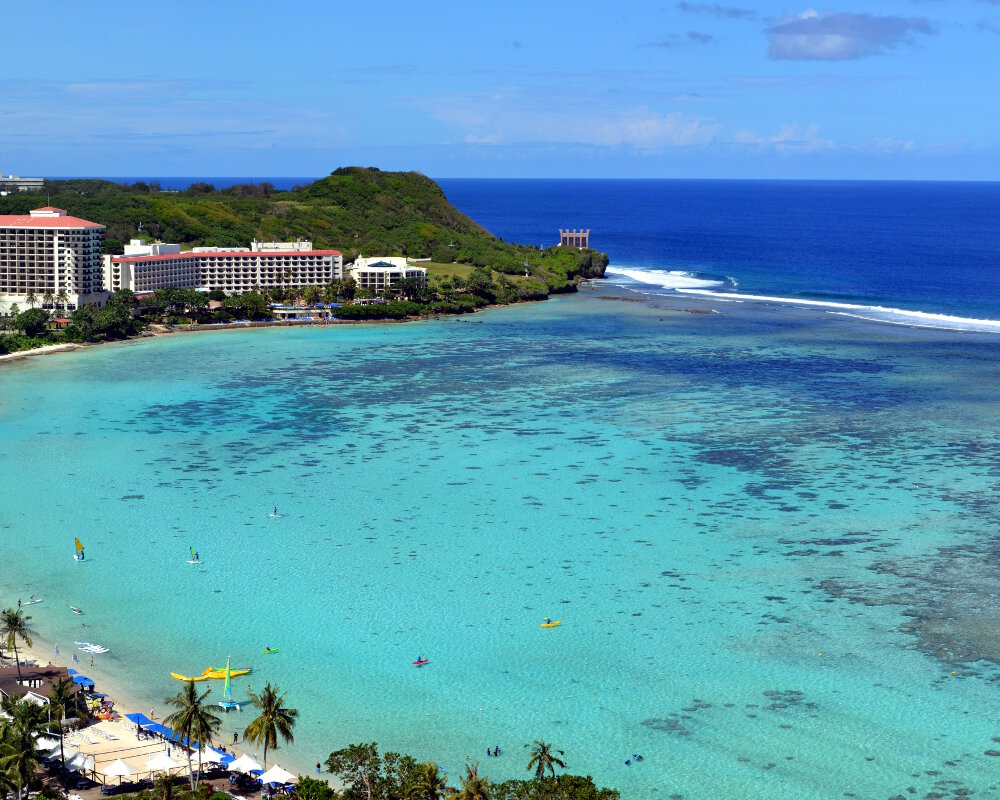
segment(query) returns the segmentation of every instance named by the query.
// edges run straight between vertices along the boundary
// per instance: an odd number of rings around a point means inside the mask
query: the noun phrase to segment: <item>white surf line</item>
[[[863,318],[878,322],[894,322],[898,324],[920,325],[924,327],[946,327],[953,330],[975,330],[985,332],[1000,332],[1000,320],[967,318],[950,315],[885,307],[804,299],[718,292],[697,288],[677,288],[678,293],[692,294],[709,298],[740,302],[745,301],[765,302],[817,308],[843,312],[860,312],[876,316]]]
[[[620,275],[637,282],[669,289],[710,287],[726,285],[723,281],[705,279],[696,277],[690,273],[680,270],[648,270],[640,268],[625,268],[608,266],[605,274]]]

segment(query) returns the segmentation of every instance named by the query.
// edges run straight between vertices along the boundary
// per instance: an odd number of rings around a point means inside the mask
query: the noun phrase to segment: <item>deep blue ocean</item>
[[[971,319],[1000,320],[1000,183],[669,180],[438,179],[451,202],[496,235],[508,241],[549,247],[558,241],[558,228],[590,228],[592,246],[610,254],[613,276],[655,291],[718,292],[844,304],[847,312],[870,311],[871,306]],[[247,178],[156,178],[165,189],[181,189],[199,179],[221,187],[252,180]],[[309,181],[309,177],[261,178],[284,190]],[[919,317],[882,314],[896,321],[921,321]]]

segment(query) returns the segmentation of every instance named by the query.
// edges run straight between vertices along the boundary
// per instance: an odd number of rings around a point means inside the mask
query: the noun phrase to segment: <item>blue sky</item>
[[[0,73],[0,170],[27,175],[169,176],[173,175],[318,176],[349,163],[419,171],[437,177],[607,177],[1000,179],[1000,55],[1000,0],[831,0],[831,6],[797,2],[512,1],[506,3],[284,0],[280,2],[207,0],[158,3],[47,0],[4,4]]]

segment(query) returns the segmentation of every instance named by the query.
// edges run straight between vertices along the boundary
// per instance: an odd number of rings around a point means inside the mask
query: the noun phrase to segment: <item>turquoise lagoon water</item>
[[[348,742],[369,741],[443,764],[456,784],[468,756],[493,778],[525,776],[525,743],[542,736],[564,750],[568,767],[632,798],[868,798],[1000,793],[996,745],[998,631],[998,338],[874,325],[805,311],[665,298],[629,303],[603,289],[537,304],[418,324],[260,330],[168,337],[31,360],[0,371],[1,600],[7,604],[34,591],[46,600],[30,610],[39,634],[63,644],[80,637],[112,647],[93,672],[156,701],[178,690],[168,671],[193,673],[226,660],[254,665],[249,686],[277,683],[301,713],[294,746],[277,753],[278,762],[304,770]],[[250,720],[245,712],[225,718],[224,737]],[[74,534],[87,544],[85,564],[71,559]],[[200,551],[204,566],[187,566],[189,545]],[[539,629],[545,615],[564,620],[558,629]]]

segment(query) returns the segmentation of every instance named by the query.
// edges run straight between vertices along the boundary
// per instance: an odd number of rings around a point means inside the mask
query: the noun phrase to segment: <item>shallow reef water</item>
[[[1000,429],[1000,339],[992,336],[885,326],[804,309],[661,297],[632,302],[625,291],[603,287],[537,304],[404,325],[337,326],[181,335],[103,347],[3,367],[0,379],[0,472],[6,477],[0,512],[0,598],[6,605],[33,591],[46,600],[31,609],[37,631],[49,641],[93,640],[112,648],[94,671],[156,701],[178,690],[168,672],[190,673],[232,659],[255,667],[235,692],[276,682],[301,713],[293,746],[276,759],[302,770],[348,742],[370,741],[443,764],[455,784],[468,758],[495,779],[526,775],[524,743],[543,736],[565,751],[568,768],[620,789],[626,798],[998,797],[998,628]],[[87,544],[86,564],[71,560],[73,536]],[[65,602],[84,608],[85,638]],[[186,565],[189,546],[199,550],[204,566]],[[501,758],[480,759],[484,747],[498,745]],[[540,629],[544,617],[563,620],[558,628]],[[240,731],[249,718],[224,720]]]

